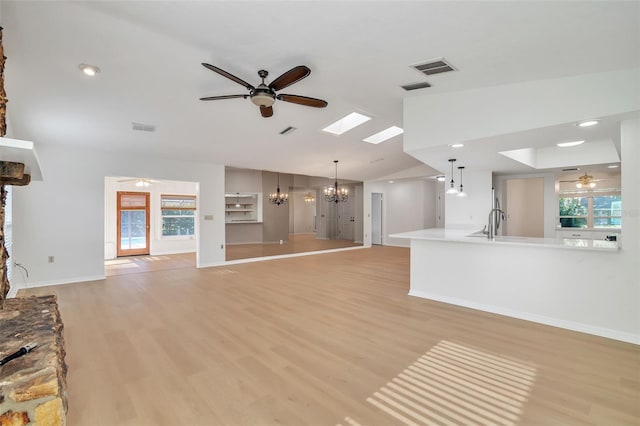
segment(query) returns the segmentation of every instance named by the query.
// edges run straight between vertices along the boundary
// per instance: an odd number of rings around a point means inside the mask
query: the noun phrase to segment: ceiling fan
[[[572,180],[563,180],[559,182],[568,183],[576,182],[576,187],[579,188],[594,188],[596,185],[595,181],[596,182],[603,180],[601,179],[594,179],[594,177],[586,173],[583,175],[578,177],[578,179]]]
[[[130,179],[125,179],[116,181],[119,183],[132,182],[136,181],[135,185],[138,187],[147,187],[151,185],[152,183],[156,183],[160,181],[144,178],[132,178]]]
[[[296,95],[284,94],[275,93],[299,81],[308,76],[311,72],[309,68],[303,65],[297,66],[279,76],[269,84],[265,84],[265,79],[269,73],[265,70],[258,71],[258,75],[263,81],[256,87],[233,75],[217,67],[206,63],[201,63],[204,67],[221,75],[245,87],[250,92],[247,94],[215,96],[199,98],[203,101],[238,98],[250,98],[253,103],[260,107],[260,112],[263,117],[271,117],[273,114],[272,104],[277,100],[318,108],[323,108],[328,105],[326,101],[319,99]]]

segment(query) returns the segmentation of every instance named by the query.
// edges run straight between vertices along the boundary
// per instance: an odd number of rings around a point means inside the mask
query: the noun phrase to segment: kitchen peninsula
[[[433,228],[389,235],[390,237],[410,239],[411,245],[410,295],[550,325],[626,341],[634,341],[634,336],[619,332],[610,313],[617,311],[622,318],[627,309],[633,309],[633,302],[603,309],[615,287],[626,284],[617,278],[617,270],[620,266],[621,250],[620,242],[597,240],[512,237],[496,237],[490,240],[486,236],[467,230]]]

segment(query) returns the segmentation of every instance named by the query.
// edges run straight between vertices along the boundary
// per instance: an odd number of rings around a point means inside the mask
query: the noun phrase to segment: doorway
[[[382,216],[383,208],[382,210],[383,194],[381,193],[372,193],[372,198],[371,219],[372,227],[371,231],[372,235],[372,244],[378,245],[382,245]]]
[[[146,192],[125,192],[117,191],[117,244],[116,251],[118,257],[136,255],[146,255],[150,254],[150,229],[149,222],[150,212],[149,205],[150,193]]]

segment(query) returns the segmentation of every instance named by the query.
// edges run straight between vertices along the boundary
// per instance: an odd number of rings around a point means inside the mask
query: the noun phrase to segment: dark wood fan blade
[[[319,108],[324,108],[329,104],[325,101],[320,99],[296,95],[284,94],[278,94],[277,99],[282,101],[294,103],[307,106]]]
[[[205,63],[201,63],[204,67],[221,75],[245,87],[249,90],[253,90],[254,86],[235,76],[219,68],[212,65]]]
[[[214,100],[228,99],[239,98],[245,98],[245,99],[249,97],[249,95],[225,95],[221,96],[217,96],[205,97],[199,99],[205,101]]]
[[[284,73],[274,80],[268,87],[275,91],[278,91],[306,77],[310,74],[310,69],[307,67],[302,65],[293,68],[290,70]]]
[[[263,117],[267,118],[272,116],[273,114],[273,110],[272,106],[260,106],[260,111]]]

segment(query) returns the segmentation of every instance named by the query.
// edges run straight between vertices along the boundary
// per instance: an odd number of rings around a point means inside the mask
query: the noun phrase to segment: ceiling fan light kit
[[[311,72],[309,68],[303,65],[297,66],[284,73],[278,77],[268,85],[264,82],[269,73],[265,70],[258,71],[258,74],[261,79],[261,83],[256,87],[233,75],[217,67],[206,63],[201,63],[204,67],[221,75],[245,87],[249,92],[249,94],[237,95],[228,95],[205,97],[199,99],[204,101],[240,98],[250,98],[255,105],[260,107],[261,115],[266,118],[273,116],[273,111],[272,106],[276,100],[317,108],[325,108],[328,104],[325,100],[297,95],[285,94],[277,94],[277,92],[307,77]]]

